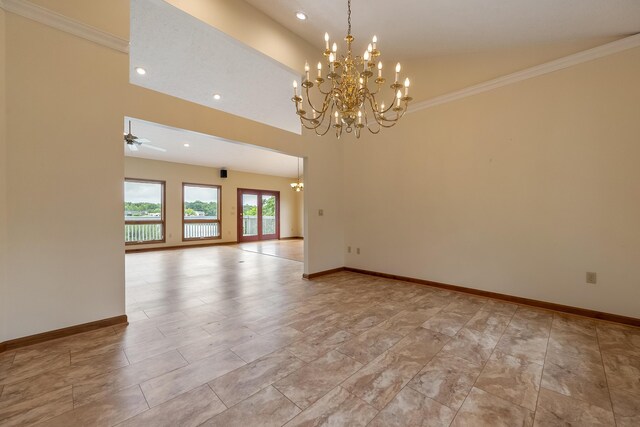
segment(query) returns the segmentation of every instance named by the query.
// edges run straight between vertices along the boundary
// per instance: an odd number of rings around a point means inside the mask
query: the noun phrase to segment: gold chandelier
[[[296,112],[305,128],[314,130],[317,135],[324,136],[333,126],[337,138],[341,137],[343,130],[348,134],[354,133],[358,139],[361,131],[364,127],[374,134],[380,133],[381,128],[394,126],[407,110],[408,103],[413,99],[408,94],[410,82],[407,77],[401,84],[398,76],[401,70],[400,62],[396,65],[394,82],[389,86],[393,95],[386,107],[384,102],[378,103],[378,99],[383,97],[382,91],[386,80],[382,75],[382,62],[377,59],[380,55],[377,45],[377,39],[375,35],[362,56],[352,56],[352,45],[354,38],[351,34],[351,0],[348,0],[348,31],[345,40],[347,44],[346,56],[338,57],[338,45],[334,42],[330,50],[329,35],[325,33],[325,50],[323,54],[326,58],[328,71],[325,79],[322,73],[323,62],[318,62],[315,83],[310,78],[309,64],[305,63],[305,78],[301,84],[302,88],[298,91],[297,81],[293,81],[294,95],[292,99],[296,106]],[[310,97],[322,98],[322,105],[318,101],[314,104]],[[312,87],[317,87],[317,91],[310,93]],[[377,75],[374,80],[374,71],[377,67]]]
[[[297,161],[298,171],[298,175],[297,182],[292,182],[290,185],[294,191],[299,192],[300,192],[305,189],[304,188],[304,184],[300,180],[300,160],[298,157]]]

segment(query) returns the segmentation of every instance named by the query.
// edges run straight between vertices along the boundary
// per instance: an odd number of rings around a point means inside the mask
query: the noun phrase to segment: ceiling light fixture
[[[384,102],[378,103],[378,99],[383,97],[383,87],[386,80],[382,76],[382,63],[377,59],[380,55],[377,45],[378,40],[375,35],[361,57],[352,55],[352,45],[354,38],[351,34],[351,0],[348,0],[348,30],[345,39],[347,45],[346,54],[339,58],[335,42],[330,49],[329,34],[325,33],[325,49],[323,54],[327,62],[326,81],[322,76],[322,61],[317,64],[317,77],[314,82],[310,80],[309,64],[305,63],[305,76],[299,93],[297,80],[293,82],[294,95],[292,99],[296,106],[296,112],[305,128],[314,130],[317,135],[323,136],[333,127],[338,139],[345,130],[348,134],[353,132],[359,138],[362,129],[366,127],[373,134],[379,133],[382,127],[393,127],[404,114],[412,98],[408,96],[410,81],[405,79],[404,84],[400,83],[400,63],[396,65],[394,82],[389,86],[392,94],[386,108]],[[309,89],[317,85],[317,92],[311,95],[314,99],[321,98],[323,102],[317,109],[311,101]],[[307,115],[302,91],[306,93],[306,105],[311,109]],[[377,76],[369,88],[376,67]],[[327,87],[322,86],[327,80]],[[333,118],[335,124],[330,124]],[[404,87],[404,93],[400,90]]]
[[[300,159],[298,158],[297,157],[298,175],[297,182],[293,182],[290,184],[293,190],[297,192],[299,192],[303,190],[304,189],[304,185],[305,184],[300,181]]]
[[[137,74],[141,75],[145,75],[146,74],[146,70],[144,68],[140,67],[136,67],[135,70],[137,73]]]
[[[216,100],[220,100],[222,98],[220,94],[217,93],[213,95],[213,99]]]
[[[307,19],[307,15],[303,12],[302,11],[298,11],[297,13],[296,11],[296,16],[299,20],[303,21]]]
[[[183,146],[188,148],[189,146],[190,148],[190,144],[188,143],[184,143]]]

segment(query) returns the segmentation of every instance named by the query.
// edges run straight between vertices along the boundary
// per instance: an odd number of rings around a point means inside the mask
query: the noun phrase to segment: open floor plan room
[[[640,0],[9,0],[0,0],[0,426],[119,427],[123,426],[320,427],[640,427]]]
[[[0,371],[0,425],[137,425],[141,426],[328,425],[411,426],[416,425],[491,426],[540,425],[615,425],[635,425],[640,397],[640,329],[425,286],[342,271],[310,281],[301,278],[301,262],[245,250],[241,245],[127,254],[127,293],[129,325],[112,327],[2,353]]]

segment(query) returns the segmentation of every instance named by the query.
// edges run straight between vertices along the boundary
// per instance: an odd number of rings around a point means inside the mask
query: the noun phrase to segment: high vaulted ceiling
[[[352,33],[356,39],[357,49],[364,49],[374,33],[379,39],[379,47],[383,54],[390,54],[403,58],[413,58],[559,43],[613,37],[622,37],[640,32],[640,0],[406,0],[400,1],[378,0],[352,0]],[[334,40],[342,40],[347,30],[347,0],[245,0],[320,49],[324,48],[323,37],[326,30]],[[307,21],[299,21],[295,16],[295,11],[302,11],[308,15]]]

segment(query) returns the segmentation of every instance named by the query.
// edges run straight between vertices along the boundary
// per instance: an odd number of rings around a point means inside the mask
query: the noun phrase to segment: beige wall
[[[7,12],[6,17],[7,38],[12,42],[6,44],[7,104],[11,106],[7,123],[8,140],[13,142],[8,148],[8,220],[10,225],[7,240],[10,249],[7,272],[10,285],[3,296],[8,320],[4,340],[124,314],[124,248],[122,244],[122,207],[124,168],[121,138],[123,116],[128,116],[265,147],[305,158],[305,203],[316,211],[323,208],[325,216],[309,215],[305,218],[306,273],[343,266],[343,230],[341,188],[342,154],[340,142],[297,135],[128,84],[128,59],[126,55]],[[118,25],[128,21],[128,13],[117,14]]]
[[[299,221],[300,202],[303,194],[292,191],[290,184],[293,178],[286,178],[241,172],[229,170],[227,179],[219,179],[219,169],[207,167],[129,157],[125,157],[125,177],[134,178],[162,180],[166,181],[166,243],[162,244],[128,246],[128,248],[140,248],[198,244],[203,242],[196,241],[182,242],[182,183],[212,184],[221,186],[221,207],[222,235],[220,240],[213,240],[205,242],[232,242],[237,241],[237,188],[244,188],[280,191],[280,232],[281,238],[302,236],[302,225]]]
[[[0,343],[7,337],[7,322],[5,305],[7,300],[5,287],[7,278],[6,274],[7,268],[6,262],[7,248],[7,163],[6,127],[5,90],[5,14],[4,10],[0,9]]]
[[[345,182],[346,244],[361,248],[361,255],[349,254],[345,260],[349,266],[453,284],[636,317],[640,317],[640,196],[640,49],[635,49],[405,116],[399,126],[381,135],[345,146]],[[598,272],[598,285],[585,285],[585,272]]]
[[[463,54],[441,56],[403,62],[402,75],[410,77],[411,81],[411,95],[416,102],[442,95],[548,62],[579,52],[614,41],[618,38],[599,38],[595,39],[529,47],[521,47]]]

